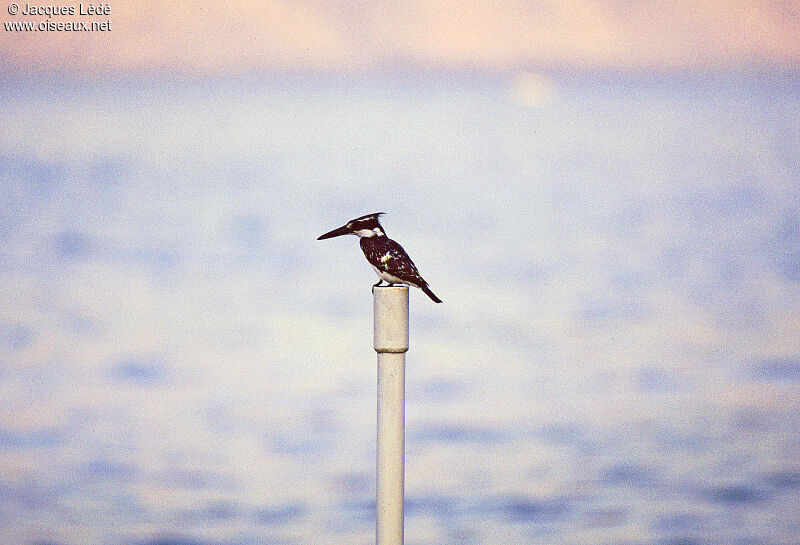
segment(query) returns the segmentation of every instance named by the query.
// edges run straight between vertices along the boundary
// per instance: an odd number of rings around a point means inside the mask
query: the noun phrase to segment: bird
[[[373,287],[380,287],[384,281],[390,286],[397,284],[406,284],[419,288],[436,303],[443,302],[431,290],[427,282],[423,279],[415,265],[401,245],[387,237],[377,218],[385,213],[379,212],[362,216],[349,221],[341,227],[319,236],[317,240],[322,240],[348,234],[359,236],[361,248],[366,258],[381,279]]]

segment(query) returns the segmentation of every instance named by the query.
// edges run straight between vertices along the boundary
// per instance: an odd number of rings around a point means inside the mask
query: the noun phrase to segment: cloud
[[[230,73],[264,70],[364,70],[396,66],[505,70],[533,64],[565,64],[583,67],[652,68],[729,65],[745,63],[795,65],[800,61],[800,8],[796,3],[777,0],[719,1],[678,0],[668,3],[633,3],[616,0],[513,1],[421,3],[417,2],[349,2],[318,0],[314,2],[249,1],[232,4],[216,0],[202,2],[198,0],[178,4],[157,2],[113,3],[110,16],[55,16],[52,21],[111,20],[110,32],[43,32],[3,31],[0,35],[0,66],[9,71],[145,72]],[[4,10],[2,22],[33,21],[36,25],[46,16],[10,16]]]

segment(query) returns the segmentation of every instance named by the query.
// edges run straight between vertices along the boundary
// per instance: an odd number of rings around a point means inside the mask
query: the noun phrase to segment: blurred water
[[[375,377],[369,287],[375,280],[353,238],[316,242],[316,237],[355,216],[384,210],[387,233],[402,242],[445,304],[433,305],[419,291],[412,294],[412,348],[408,355],[406,543],[795,544],[800,534],[800,313],[800,85],[786,77],[626,79],[559,76],[543,96],[527,101],[504,79],[409,77],[386,81],[295,78],[203,83],[131,82],[75,85],[2,83],[0,165],[0,542],[130,545],[373,542]]]

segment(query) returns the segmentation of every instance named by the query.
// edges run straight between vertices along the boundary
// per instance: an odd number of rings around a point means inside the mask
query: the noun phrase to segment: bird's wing
[[[396,242],[388,238],[386,241],[380,244],[376,244],[363,247],[365,255],[370,263],[374,266],[402,280],[421,286],[427,284],[420,274],[416,266],[402,247]]]

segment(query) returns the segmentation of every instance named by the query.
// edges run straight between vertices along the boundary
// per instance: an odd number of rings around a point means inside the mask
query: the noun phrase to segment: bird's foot
[[[384,280],[382,279],[377,283],[372,286],[375,287],[379,287],[383,284]]]

